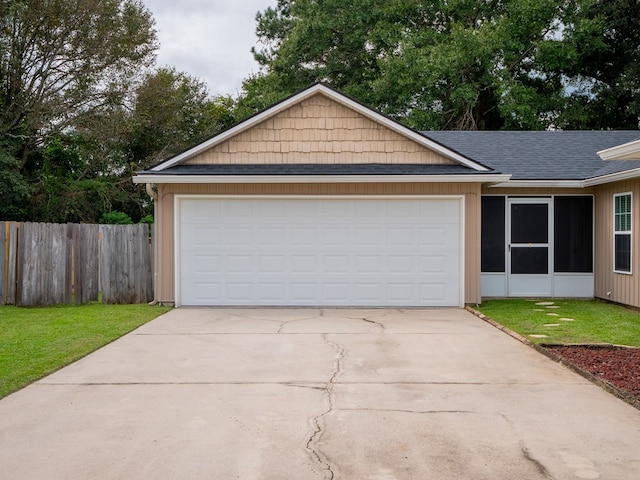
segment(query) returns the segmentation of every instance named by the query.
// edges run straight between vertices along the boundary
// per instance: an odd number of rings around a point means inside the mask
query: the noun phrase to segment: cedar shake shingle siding
[[[417,164],[456,165],[456,163],[418,144],[349,108],[318,93],[214,147],[182,163],[184,165],[227,164],[339,164]]]

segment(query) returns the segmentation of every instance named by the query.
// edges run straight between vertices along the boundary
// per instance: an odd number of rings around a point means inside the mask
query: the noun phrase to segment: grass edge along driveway
[[[608,344],[640,347],[640,312],[619,305],[597,300],[567,299],[497,299],[495,300],[485,300],[481,305],[473,307],[493,320],[526,338],[534,344]]]
[[[0,398],[10,394],[79,359],[170,310],[170,308],[143,304],[135,305],[107,305],[93,303],[86,305],[61,305],[50,307],[34,307],[26,308],[11,306],[0,306]]]

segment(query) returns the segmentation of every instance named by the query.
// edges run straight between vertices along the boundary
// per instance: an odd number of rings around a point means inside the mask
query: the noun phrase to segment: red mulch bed
[[[615,346],[588,345],[572,346],[560,346],[544,345],[546,349],[560,357],[566,362],[571,364],[614,386],[621,391],[624,397],[636,406],[640,405],[640,348],[631,348]]]

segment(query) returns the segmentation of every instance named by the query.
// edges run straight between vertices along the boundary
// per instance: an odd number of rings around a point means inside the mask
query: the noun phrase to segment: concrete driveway
[[[0,477],[8,479],[364,479],[381,480],[404,479],[640,479],[640,412],[461,309],[177,309],[161,317],[78,362],[0,401]]]

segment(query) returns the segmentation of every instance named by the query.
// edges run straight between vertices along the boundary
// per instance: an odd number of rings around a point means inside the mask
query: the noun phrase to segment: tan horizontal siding
[[[343,105],[333,101],[320,93],[293,106],[187,161],[183,164],[351,164],[374,163],[416,164],[454,164],[454,162]]]
[[[159,185],[158,216],[156,223],[158,231],[158,248],[160,259],[158,273],[158,299],[165,303],[173,303],[175,290],[174,281],[174,199],[177,194],[190,195],[373,195],[465,195],[466,224],[465,222],[465,303],[477,303],[481,302],[480,293],[480,184],[460,183],[439,184],[431,183],[414,183],[392,184],[380,183],[364,184],[356,183],[351,184],[173,184]]]
[[[640,180],[631,180],[596,187],[595,208],[596,215],[595,236],[596,251],[595,272],[595,296],[601,298],[640,308]],[[616,273],[613,270],[613,194],[632,192],[633,196],[632,215],[632,275]]]

